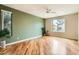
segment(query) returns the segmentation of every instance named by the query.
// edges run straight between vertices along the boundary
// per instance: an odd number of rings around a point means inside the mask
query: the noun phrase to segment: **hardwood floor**
[[[72,40],[61,38],[46,36],[44,37],[40,38],[32,40],[31,40],[24,42],[19,43],[8,46],[4,49],[0,49],[0,54],[3,55],[66,55],[64,54],[69,55],[77,55],[78,53],[78,46],[76,41],[76,44],[74,40]]]

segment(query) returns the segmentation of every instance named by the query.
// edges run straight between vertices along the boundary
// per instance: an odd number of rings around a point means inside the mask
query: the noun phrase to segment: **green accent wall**
[[[42,35],[42,31],[41,28],[45,26],[44,25],[43,23],[44,23],[42,18],[40,18],[36,16],[34,16],[30,14],[26,13],[13,9],[6,6],[0,5],[0,11],[1,9],[5,10],[13,12],[12,13],[12,33],[13,31],[12,36],[13,37],[5,39],[7,42],[8,43],[14,42],[25,39],[38,36],[41,35]]]

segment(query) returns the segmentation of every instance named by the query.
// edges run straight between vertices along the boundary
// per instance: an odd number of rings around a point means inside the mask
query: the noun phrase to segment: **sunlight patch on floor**
[[[56,39],[58,38],[54,38],[52,45],[53,47],[52,46],[53,51],[52,49],[53,54],[58,55],[66,55],[66,44],[63,42]]]

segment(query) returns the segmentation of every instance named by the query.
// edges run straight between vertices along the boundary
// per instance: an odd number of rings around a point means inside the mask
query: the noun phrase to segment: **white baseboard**
[[[39,38],[43,36],[41,35],[34,37],[25,39],[18,41],[6,44],[7,45],[5,46],[10,45],[22,42],[29,40]]]

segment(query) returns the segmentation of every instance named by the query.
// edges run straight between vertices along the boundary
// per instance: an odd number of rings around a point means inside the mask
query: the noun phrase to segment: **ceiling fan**
[[[48,9],[47,7],[46,12],[47,13],[57,13],[51,10],[53,9]]]

